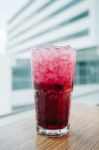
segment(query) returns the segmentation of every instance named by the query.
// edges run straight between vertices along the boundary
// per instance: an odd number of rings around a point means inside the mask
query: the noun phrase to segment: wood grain
[[[24,119],[20,121],[15,122],[8,125],[4,126],[0,128],[0,150],[99,150],[99,107],[96,107],[86,106],[83,104],[78,104],[74,103],[76,104],[72,104],[71,115],[70,119],[71,125],[71,130],[70,134],[64,136],[59,138],[50,138],[38,135],[37,135],[35,127],[35,119],[30,117]]]

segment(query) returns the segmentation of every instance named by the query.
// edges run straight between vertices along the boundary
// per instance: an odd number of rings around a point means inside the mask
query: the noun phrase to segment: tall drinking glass
[[[75,49],[69,46],[46,46],[44,47],[38,48],[33,50],[32,53],[32,77],[34,88],[35,98],[36,114],[37,126],[37,130],[38,134],[40,134],[50,136],[61,136],[69,132],[69,126],[70,128],[69,119],[70,105],[71,93],[73,89],[74,76],[75,72],[76,54],[76,53]]]

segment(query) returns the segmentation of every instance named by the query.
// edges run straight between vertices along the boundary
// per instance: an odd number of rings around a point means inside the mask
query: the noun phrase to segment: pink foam
[[[40,84],[38,83],[52,84],[56,84],[60,83],[61,84],[65,84],[67,82],[71,83],[73,79],[73,77],[75,65],[76,54],[75,49],[69,46],[49,46],[45,47],[39,48],[32,52],[32,59],[33,75],[33,79],[36,83]]]

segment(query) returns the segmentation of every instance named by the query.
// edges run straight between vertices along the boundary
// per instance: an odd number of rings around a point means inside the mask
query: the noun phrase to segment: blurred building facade
[[[12,61],[12,90],[27,89],[31,89],[32,85],[31,83],[30,60],[30,53],[33,48],[47,44],[64,45],[69,44],[76,48],[78,53],[77,56],[76,81],[75,79],[75,84],[95,83],[99,82],[99,76],[96,74],[99,74],[99,67],[98,69],[99,61],[99,29],[98,12],[97,14],[99,2],[98,0],[45,0],[30,0],[27,4],[12,17],[8,22],[8,35],[7,52],[11,55]]]

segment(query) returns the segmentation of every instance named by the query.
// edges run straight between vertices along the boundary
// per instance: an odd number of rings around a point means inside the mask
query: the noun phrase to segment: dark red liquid
[[[43,128],[44,129],[52,129],[50,130],[58,129],[62,129],[67,126],[68,122],[69,113],[70,105],[70,94],[72,91],[73,87],[74,73],[75,67],[76,53],[74,49],[69,46],[61,46],[55,47],[57,46],[52,46],[50,47],[40,48],[39,50],[33,51],[32,68],[32,77],[34,85],[35,93],[36,109],[37,125]]]
[[[69,113],[70,103],[70,94],[63,91],[64,87],[60,85],[46,85],[38,84],[40,85],[35,84],[36,91],[35,92],[36,106],[36,110],[37,124],[41,127],[45,129],[50,129],[52,130],[57,129],[61,129],[67,126],[68,122]],[[44,90],[40,90],[40,87],[44,88],[42,89]]]

